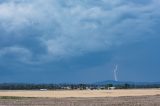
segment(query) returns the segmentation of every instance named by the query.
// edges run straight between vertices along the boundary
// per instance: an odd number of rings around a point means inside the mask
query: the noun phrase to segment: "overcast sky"
[[[39,83],[63,83],[65,82],[78,83],[76,82],[87,83],[108,80],[114,80],[113,71],[116,64],[118,65],[118,81],[147,81],[151,82],[156,81],[160,81],[160,4],[160,0],[0,0],[0,82],[16,82]]]

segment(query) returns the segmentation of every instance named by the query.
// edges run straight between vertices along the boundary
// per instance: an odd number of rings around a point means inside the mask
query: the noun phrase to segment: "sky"
[[[118,65],[117,77],[118,81],[154,82],[159,82],[160,80],[160,24],[160,0],[0,0],[0,83],[8,82],[41,83],[90,83],[108,80],[114,80],[114,71],[115,65]]]

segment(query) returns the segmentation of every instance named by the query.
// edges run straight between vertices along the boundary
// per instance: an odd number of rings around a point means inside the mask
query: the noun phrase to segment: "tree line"
[[[0,86],[0,90],[38,90],[42,89],[51,90],[77,90],[75,89],[83,90],[88,89],[92,90],[97,89],[108,89],[110,87],[115,87],[115,89],[130,89],[145,88],[160,88],[160,84],[152,84],[144,85],[128,84],[129,83],[121,84],[115,84],[117,85],[111,84],[105,84],[101,85],[91,84],[33,84],[17,83],[1,83]]]

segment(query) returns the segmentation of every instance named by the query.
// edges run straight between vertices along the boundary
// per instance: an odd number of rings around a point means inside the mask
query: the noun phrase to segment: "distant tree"
[[[130,88],[130,85],[126,83],[125,85],[124,83],[124,88],[126,89]]]
[[[105,89],[108,89],[109,87],[113,87],[113,84],[107,84],[105,87]]]
[[[79,84],[79,89],[81,90],[85,90],[86,88],[86,84]]]

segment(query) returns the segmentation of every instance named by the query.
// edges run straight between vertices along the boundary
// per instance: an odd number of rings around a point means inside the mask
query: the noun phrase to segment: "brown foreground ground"
[[[89,98],[30,98],[12,97],[0,97],[0,106],[160,106],[160,95],[156,95],[154,96],[140,96],[134,97],[136,96],[124,97],[113,97]]]

